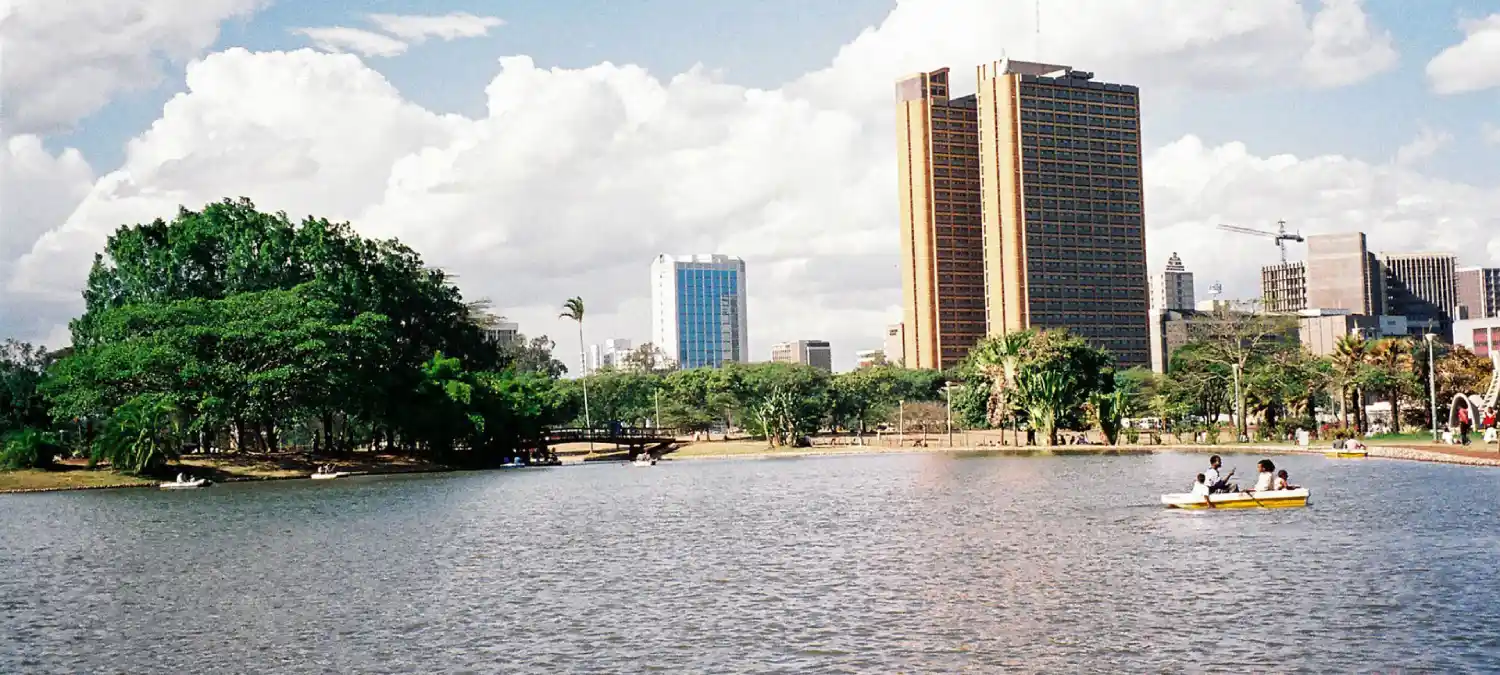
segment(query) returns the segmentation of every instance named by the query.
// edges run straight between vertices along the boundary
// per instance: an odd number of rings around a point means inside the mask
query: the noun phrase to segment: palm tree
[[[1012,420],[1016,446],[1020,445],[1019,428],[1012,413],[1016,403],[1014,393],[1017,387],[1017,378],[1025,351],[1030,342],[1031,334],[1026,332],[1011,332],[983,342],[975,351],[975,361],[981,371],[991,382],[989,422],[1003,428],[1006,419]]]
[[[592,426],[589,408],[586,351],[584,340],[583,324],[585,313],[584,303],[581,298],[576,296],[567,300],[564,305],[564,310],[558,317],[576,321],[579,327],[581,374],[580,380],[582,383],[585,423],[590,441],[590,448],[592,452]]]
[[[1049,446],[1057,445],[1057,423],[1064,406],[1068,405],[1068,383],[1064,374],[1050,370],[1033,370],[1018,374],[1017,391],[1022,406],[1026,408],[1031,423],[1046,439]]]
[[[1413,343],[1409,338],[1384,338],[1374,342],[1369,348],[1367,355],[1368,362],[1382,373],[1386,381],[1385,394],[1390,404],[1392,419],[1392,431],[1399,434],[1401,421],[1399,402],[1404,382],[1413,371],[1414,362],[1411,354]]]
[[[1358,402],[1358,384],[1361,366],[1365,364],[1367,349],[1367,344],[1364,338],[1356,332],[1342,337],[1337,341],[1332,358],[1336,373],[1335,379],[1340,392],[1341,417],[1345,427],[1349,425],[1348,406],[1349,399],[1352,389]],[[1360,411],[1356,409],[1355,418],[1356,426],[1363,429],[1359,422],[1361,418]]]

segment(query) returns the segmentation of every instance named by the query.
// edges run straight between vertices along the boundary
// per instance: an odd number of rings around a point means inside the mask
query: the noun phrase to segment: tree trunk
[[[1392,424],[1391,427],[1393,433],[1401,433],[1401,420],[1399,402],[1400,395],[1398,390],[1392,386],[1389,394]]]

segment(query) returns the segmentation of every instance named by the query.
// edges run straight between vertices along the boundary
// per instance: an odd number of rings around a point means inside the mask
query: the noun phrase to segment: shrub
[[[1127,427],[1123,432],[1127,444],[1132,445],[1138,444],[1140,437],[1140,429],[1133,427]]]
[[[1221,427],[1216,424],[1210,424],[1205,430],[1205,437],[1208,444],[1218,444],[1222,430]]]
[[[53,467],[56,455],[63,450],[54,435],[34,429],[24,429],[7,436],[0,445],[0,470],[37,469],[47,469]]]

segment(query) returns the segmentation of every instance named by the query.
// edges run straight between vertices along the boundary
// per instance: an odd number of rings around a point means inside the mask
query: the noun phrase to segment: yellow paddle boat
[[[1165,494],[1161,496],[1161,502],[1169,508],[1190,509],[1286,508],[1307,506],[1311,492],[1306,487],[1298,489],[1254,492],[1249,491],[1220,493],[1208,495],[1196,495],[1189,493]]]
[[[1329,458],[1347,459],[1356,458],[1368,458],[1368,451],[1364,449],[1341,449],[1325,452],[1325,456]]]

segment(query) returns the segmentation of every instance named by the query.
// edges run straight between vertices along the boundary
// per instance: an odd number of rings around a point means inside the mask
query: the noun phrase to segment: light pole
[[[952,382],[945,382],[944,393],[945,391],[946,413],[946,421],[948,440],[948,447],[953,447],[953,430],[952,417],[951,396]]]
[[[1244,421],[1244,409],[1241,393],[1241,364],[1236,363],[1232,365],[1234,378],[1235,400],[1236,434],[1237,440],[1243,443],[1246,431]]]
[[[655,390],[655,404],[656,416],[652,426],[659,429],[661,426],[660,389]]]
[[[898,403],[898,447],[904,446],[905,437],[904,430],[904,400],[900,400]]]
[[[1427,331],[1423,336],[1428,345],[1429,357],[1429,389],[1430,411],[1432,440],[1435,444],[1438,440],[1438,429],[1436,413],[1436,402],[1434,345],[1436,334]]]

